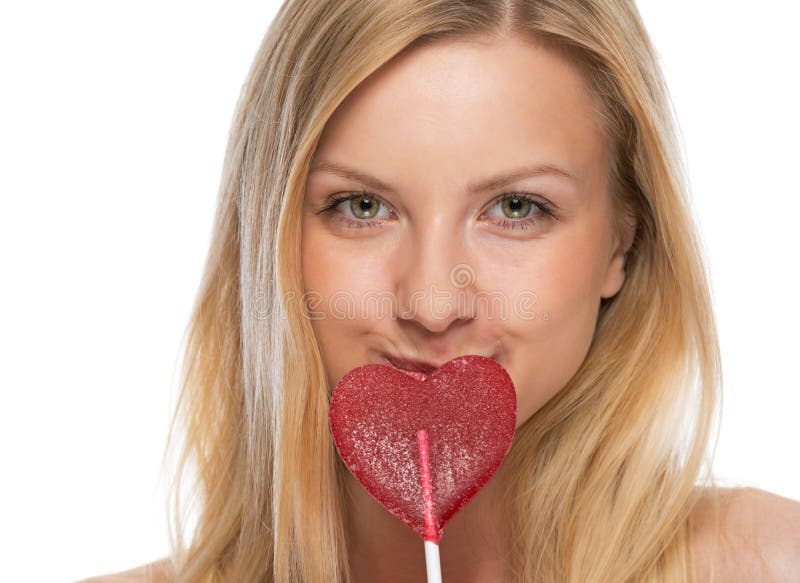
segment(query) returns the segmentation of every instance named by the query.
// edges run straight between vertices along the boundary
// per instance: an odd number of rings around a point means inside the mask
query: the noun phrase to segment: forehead
[[[593,107],[592,97],[579,69],[562,56],[518,39],[506,38],[482,42],[446,41],[411,47],[388,62],[359,85],[340,105],[327,123],[314,158],[355,161],[361,166],[381,169],[383,175],[402,181],[404,172],[428,172],[430,179],[449,182],[492,173],[501,168],[514,167],[539,161],[557,164],[582,180],[588,173],[605,165],[605,140]]]

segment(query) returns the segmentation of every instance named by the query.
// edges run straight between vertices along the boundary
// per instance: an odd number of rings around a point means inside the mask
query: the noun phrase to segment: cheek
[[[341,353],[340,348],[352,349],[361,335],[369,326],[371,304],[367,304],[365,299],[374,296],[374,292],[388,289],[388,283],[384,278],[388,270],[385,246],[375,245],[371,242],[340,238],[331,235],[323,226],[309,221],[309,225],[304,224],[301,242],[301,268],[307,313],[325,354]]]
[[[348,254],[342,254],[318,226],[304,223],[301,240],[301,271],[303,287],[303,299],[305,314],[309,319],[319,346],[329,386],[333,386],[342,375],[356,364],[349,362],[348,358],[352,351],[354,319],[350,318],[350,306],[347,297],[352,295],[354,283],[358,278],[350,274],[351,260]]]
[[[379,277],[385,272],[385,261],[379,248],[367,242],[360,243],[356,241],[339,239],[328,234],[323,227],[311,224],[308,228],[304,228],[301,243],[301,265],[304,288],[308,292],[317,292],[323,295],[341,297],[347,296],[358,297],[362,292],[381,288],[382,282]]]
[[[581,239],[577,237],[560,237],[549,240],[541,240],[523,250],[505,253],[496,253],[482,262],[481,269],[485,279],[482,288],[501,293],[507,300],[510,310],[508,322],[512,331],[523,336],[539,334],[538,327],[543,326],[547,329],[559,328],[572,319],[585,317],[599,301],[602,271],[601,266],[604,259],[598,251],[604,247],[597,239]]]
[[[325,245],[323,240],[312,226],[304,224],[301,242],[301,269],[304,292],[308,294],[323,293],[331,286],[335,277],[335,270],[331,269],[332,265],[328,246]]]
[[[538,242],[525,257],[515,257],[513,265],[504,261],[495,262],[492,272],[492,281],[509,295],[511,308],[507,322],[496,322],[494,326],[502,326],[509,372],[514,380],[518,395],[518,425],[520,425],[563,388],[584,361],[594,333],[599,306],[603,271],[601,267],[605,258],[600,251],[605,248],[602,241],[603,235],[583,237],[568,237]],[[528,301],[515,303],[513,298],[525,296]]]

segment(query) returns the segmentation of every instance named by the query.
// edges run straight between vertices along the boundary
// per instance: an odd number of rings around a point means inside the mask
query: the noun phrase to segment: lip
[[[387,355],[383,355],[384,359],[388,365],[420,381],[426,380],[438,367],[432,364],[426,362],[395,358]]]
[[[444,364],[450,360],[450,358],[438,365],[424,361],[419,361],[402,358],[396,358],[384,353],[382,356],[385,363],[393,368],[410,376],[420,381],[424,381],[434,372]],[[497,361],[497,354],[487,357]]]
[[[420,372],[410,371],[396,367],[393,365],[389,364],[392,368],[421,382],[426,380],[430,375]]]

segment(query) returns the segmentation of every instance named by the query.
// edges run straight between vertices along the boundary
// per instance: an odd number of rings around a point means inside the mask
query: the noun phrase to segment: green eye
[[[380,204],[373,196],[366,194],[360,194],[350,199],[350,208],[354,216],[360,219],[371,219],[377,214]]]
[[[524,193],[509,193],[504,195],[491,206],[488,215],[496,224],[505,229],[525,229],[542,224],[549,219],[556,219],[555,215],[551,210],[550,205],[543,201],[539,201]]]
[[[329,203],[316,214],[331,214],[331,220],[341,223],[348,227],[379,227],[392,216],[391,208],[378,197],[365,191],[361,191],[340,195],[333,195],[329,197]]]
[[[502,209],[505,215],[511,218],[523,218],[527,216],[532,206],[531,200],[522,197],[510,196],[502,200]]]

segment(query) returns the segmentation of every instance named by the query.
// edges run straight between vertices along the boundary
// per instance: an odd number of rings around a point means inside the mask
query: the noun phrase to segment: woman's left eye
[[[493,218],[500,219],[498,224],[505,229],[527,229],[544,221],[556,218],[549,204],[545,202],[537,200],[529,195],[521,193],[510,193],[504,195],[492,204],[489,210],[499,207],[501,215],[488,214]]]
[[[334,195],[329,198],[329,203],[316,214],[324,214],[341,206],[340,213],[332,213],[332,219],[338,221],[355,228],[380,226],[384,221],[392,216],[392,210],[375,195],[362,191],[338,196]],[[496,207],[500,209],[501,216],[489,212],[488,216],[495,219],[495,223],[505,229],[526,229],[543,221],[556,218],[549,204],[522,193],[510,193],[502,196],[489,207],[490,211]],[[377,216],[383,209],[388,213],[381,217]]]

